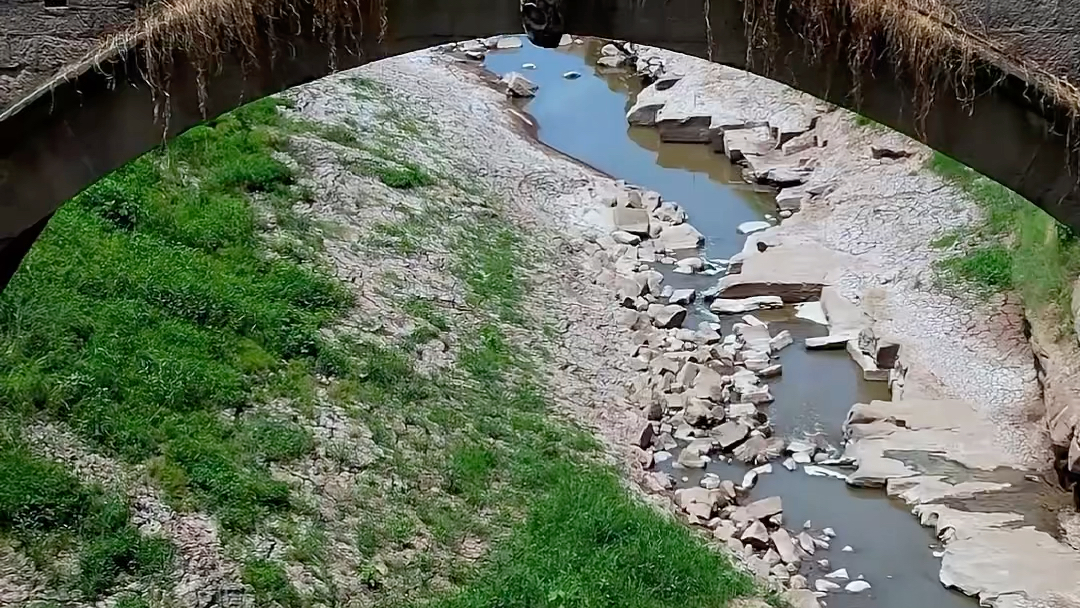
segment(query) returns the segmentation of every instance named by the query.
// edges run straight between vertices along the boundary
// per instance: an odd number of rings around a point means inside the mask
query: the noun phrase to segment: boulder
[[[814,592],[808,589],[792,589],[785,594],[785,598],[790,604],[792,608],[822,608]],[[794,588],[794,576],[791,583]],[[803,584],[806,583],[804,578]]]
[[[812,538],[808,532],[804,531],[797,535],[796,539],[799,546],[806,554],[811,556],[815,553],[817,548]]]
[[[574,41],[572,36],[568,34],[563,34],[560,38],[559,43],[558,41],[558,46],[567,46],[572,45]]]
[[[767,153],[776,146],[768,127],[753,127],[740,129],[724,129],[722,136],[722,152],[726,154],[732,162],[744,161],[749,154],[759,155]]]
[[[653,212],[654,217],[661,221],[674,225],[679,225],[684,223],[687,218],[686,212],[677,203],[669,201],[665,201],[656,208]]]
[[[648,212],[641,208],[621,207],[617,207],[613,209],[613,222],[618,230],[623,231],[645,237],[649,237],[649,224],[650,220]]]
[[[684,412],[684,416],[688,424],[700,427],[708,425],[712,418],[711,413],[711,408],[706,401],[699,399],[692,399]]]
[[[770,348],[771,352],[777,352],[785,348],[793,343],[793,338],[788,330],[783,330],[770,340]]]
[[[725,542],[734,537],[737,532],[733,523],[727,520],[721,520],[713,530],[713,535],[715,539]]]
[[[498,38],[495,44],[495,49],[503,50],[521,48],[523,45],[522,40],[516,36],[503,36]]]
[[[459,49],[464,52],[481,52],[487,50],[487,45],[483,40],[476,39],[461,42],[458,46]]]
[[[654,493],[662,493],[674,487],[674,480],[668,474],[661,472],[653,472],[645,476],[643,482],[647,490]]]
[[[697,340],[706,344],[712,344],[720,341],[722,337],[718,331],[711,326],[713,325],[706,321],[699,323],[697,334]]]
[[[786,211],[797,212],[801,210],[804,200],[809,197],[804,188],[800,187],[788,187],[780,190],[775,199],[777,207],[780,212]]]
[[[653,424],[646,422],[643,425],[639,433],[636,434],[634,439],[633,444],[642,449],[647,449],[651,447],[654,439],[656,436]]]
[[[637,103],[627,112],[627,123],[633,126],[655,127],[659,113],[664,107],[664,103]]]
[[[793,540],[787,530],[780,528],[770,534],[770,538],[782,561],[787,564],[800,564],[800,559]]]
[[[849,580],[850,576],[845,568],[840,568],[825,575],[825,578],[837,580]]]
[[[680,259],[676,262],[676,267],[687,267],[693,272],[700,272],[704,267],[704,261],[699,257],[690,257],[686,258]]]
[[[710,519],[715,508],[724,504],[720,495],[717,491],[696,487],[676,490],[674,497],[676,505],[685,512],[702,520]]]
[[[838,350],[846,347],[848,342],[858,336],[855,334],[847,333],[841,334],[832,334],[823,337],[807,338],[805,341],[805,345],[808,350]]]
[[[749,526],[742,534],[739,538],[744,544],[748,544],[752,546],[756,549],[765,549],[769,544],[769,536],[768,531],[764,524],[760,521],[753,521]]]
[[[677,463],[683,467],[701,469],[705,468],[708,461],[707,457],[692,451],[686,450],[685,449],[678,455]]]
[[[526,98],[535,96],[538,86],[530,81],[518,72],[510,72],[503,77],[502,81],[506,86],[507,95],[520,98]]]
[[[653,324],[657,327],[666,329],[681,326],[685,320],[688,311],[685,307],[672,304],[667,305],[655,304],[650,304],[646,312],[652,320]]]
[[[782,513],[782,502],[780,497],[774,496],[753,502],[745,506],[736,508],[732,513],[731,518],[736,527],[743,527],[748,525],[753,522],[766,520],[773,516]]]
[[[710,142],[713,136],[712,119],[710,115],[678,114],[662,111],[659,115],[656,125],[661,143],[693,143],[706,144]]]
[[[749,427],[740,422],[728,421],[713,430],[712,435],[715,439],[720,447],[724,451],[729,451],[740,443],[745,440],[750,431]]]
[[[757,310],[765,309],[782,308],[784,303],[781,297],[775,296],[755,296],[746,298],[736,299],[720,298],[714,299],[710,305],[710,310],[715,313],[720,314],[740,314]]]
[[[600,68],[615,69],[621,68],[628,62],[625,56],[604,56],[596,59],[596,66]]]
[[[741,444],[734,448],[733,454],[736,459],[742,462],[750,464],[756,464],[768,461],[769,454],[768,449],[769,447],[767,439],[759,435],[754,435]]]
[[[845,587],[845,591],[851,593],[860,593],[871,589],[871,584],[863,580],[856,580],[848,583]]]
[[[678,225],[665,225],[656,239],[658,246],[671,250],[682,250],[695,249],[700,246],[705,237],[691,225],[687,223],[683,223]]]
[[[637,235],[625,231],[620,230],[612,232],[611,236],[615,241],[616,243],[630,245],[637,245],[641,242],[641,238]]]

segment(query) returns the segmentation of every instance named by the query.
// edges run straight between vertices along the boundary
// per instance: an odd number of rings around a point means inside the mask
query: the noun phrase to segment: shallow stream
[[[593,63],[599,54],[600,42],[588,41],[553,51],[526,44],[522,49],[489,53],[484,65],[498,75],[517,70],[540,86],[537,96],[522,107],[536,121],[540,140],[553,148],[618,179],[659,192],[665,200],[676,201],[688,212],[689,220],[706,238],[704,256],[711,259],[727,258],[742,249],[745,238],[736,233],[736,225],[776,212],[770,193],[761,192],[742,181],[739,169],[704,145],[661,143],[655,130],[628,126],[624,116],[641,87],[636,78],[625,72],[599,74]],[[939,560],[931,554],[938,546],[931,530],[922,527],[903,504],[878,490],[854,490],[839,480],[809,476],[800,470],[791,473],[774,461],[772,474],[762,475],[752,493],[754,499],[777,495],[783,498],[785,527],[797,533],[808,519],[815,531],[831,526],[838,533],[829,551],[819,551],[802,571],[812,581],[828,573],[813,561],[828,557],[831,569],[846,568],[853,579],[862,575],[873,587],[864,594],[831,593],[823,602],[833,608],[886,607],[971,608],[975,601],[938,583]],[[784,376],[769,383],[776,400],[767,410],[776,432],[786,437],[822,431],[833,445],[838,445],[841,425],[852,403],[889,398],[885,383],[864,383],[854,362],[843,352],[808,352],[801,347],[802,338],[827,334],[825,327],[792,318],[789,311],[758,314],[769,323],[772,334],[788,328],[796,343],[780,353]],[[718,277],[676,274],[658,264],[670,285],[701,289],[714,285]],[[747,467],[714,462],[706,470],[739,483]],[[696,485],[703,471],[670,470],[682,487]],[[712,314],[698,308],[686,322],[691,327]],[[569,70],[582,74],[577,80],[562,78]],[[535,69],[522,69],[525,63],[535,64]]]

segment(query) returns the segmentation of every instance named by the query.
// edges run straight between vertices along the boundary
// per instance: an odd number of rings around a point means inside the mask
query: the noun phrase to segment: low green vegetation
[[[948,281],[960,281],[968,285],[988,290],[1016,290],[1022,297],[1026,306],[1037,313],[1044,313],[1064,324],[1071,321],[1071,302],[1072,282],[1080,273],[1080,241],[1073,232],[1040,209],[1010,190],[942,154],[935,154],[929,164],[933,170],[958,185],[983,207],[983,219],[970,229],[944,234],[932,244],[943,249],[956,249],[956,254],[940,262],[941,275]]]
[[[44,572],[53,571],[52,553],[74,547],[78,552],[77,574],[67,582],[86,598],[97,598],[123,576],[157,576],[167,571],[173,560],[173,547],[163,539],[143,536],[130,524],[128,506],[122,497],[108,494],[98,487],[85,485],[63,466],[32,454],[20,441],[12,437],[11,429],[5,429],[6,435],[0,439],[0,532],[22,547]],[[54,576],[65,577],[66,573],[54,572]]]

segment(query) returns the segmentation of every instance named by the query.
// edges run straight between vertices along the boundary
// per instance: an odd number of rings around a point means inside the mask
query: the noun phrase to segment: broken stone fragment
[[[793,338],[788,330],[783,330],[775,336],[769,341],[771,352],[777,352],[785,348],[793,343]]]
[[[647,313],[656,327],[663,328],[674,328],[682,325],[685,320],[687,313],[686,308],[678,305],[670,305],[650,304],[647,310]]]
[[[679,290],[674,290],[668,300],[672,304],[687,305],[694,301],[696,296],[696,291],[693,289],[677,289]]]
[[[703,235],[690,224],[685,223],[677,225],[665,226],[656,238],[659,246],[670,250],[683,250],[694,249],[698,247],[704,239]]]
[[[768,531],[764,524],[760,521],[755,520],[749,526],[741,535],[740,539],[743,543],[748,544],[757,549],[763,549],[767,547],[769,543],[769,536]]]
[[[782,298],[775,296],[756,296],[739,299],[724,299],[720,298],[714,299],[710,305],[710,310],[715,313],[720,314],[740,314],[757,310],[779,308],[783,307],[783,302]]]
[[[530,81],[518,72],[510,72],[503,77],[502,81],[505,85],[507,94],[512,97],[525,98],[535,96],[538,86]]]
[[[623,231],[645,237],[649,237],[649,226],[650,220],[649,213],[643,209],[617,206],[612,211],[612,220],[617,230]]]
[[[782,561],[787,564],[797,564],[801,562],[797,552],[794,541],[786,529],[780,528],[770,534],[770,538]]]
[[[722,451],[728,451],[740,443],[746,438],[750,431],[749,427],[739,422],[729,421],[724,423],[712,431],[712,435],[715,439],[720,447]]]
[[[635,438],[633,444],[643,449],[647,449],[652,446],[653,441],[656,436],[653,424],[647,422],[643,424],[642,428]]]

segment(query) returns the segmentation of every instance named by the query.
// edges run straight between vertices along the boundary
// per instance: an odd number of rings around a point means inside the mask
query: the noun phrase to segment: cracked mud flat
[[[822,111],[813,100],[774,83],[677,54],[650,50],[646,54],[663,58],[667,72],[686,75],[666,92],[648,88],[637,103],[663,105],[669,116],[706,115],[765,121],[776,111],[793,112],[792,106],[820,116],[815,132],[825,147],[812,147],[797,154],[814,168],[807,185],[824,191],[781,225],[748,237],[745,267],[771,281],[799,283],[807,277],[790,274],[783,260],[794,252],[817,251],[815,277],[858,306],[875,335],[899,342],[906,375],[894,389],[893,402],[874,402],[853,408],[846,426],[851,437],[846,453],[859,461],[850,483],[883,487],[909,504],[925,525],[933,526],[944,542],[940,578],[943,583],[979,597],[987,606],[1080,606],[1080,584],[1075,577],[1080,555],[1062,541],[1057,512],[1068,500],[1044,480],[1050,454],[1039,387],[1019,305],[1006,295],[983,302],[943,294],[933,286],[933,262],[943,254],[928,244],[946,231],[975,221],[979,209],[959,191],[922,167],[931,151],[899,134],[856,127],[846,111]],[[895,160],[871,158],[871,145],[910,152],[912,157]],[[758,240],[770,245],[763,253],[756,249]],[[788,102],[781,104],[758,101],[761,97]]]

